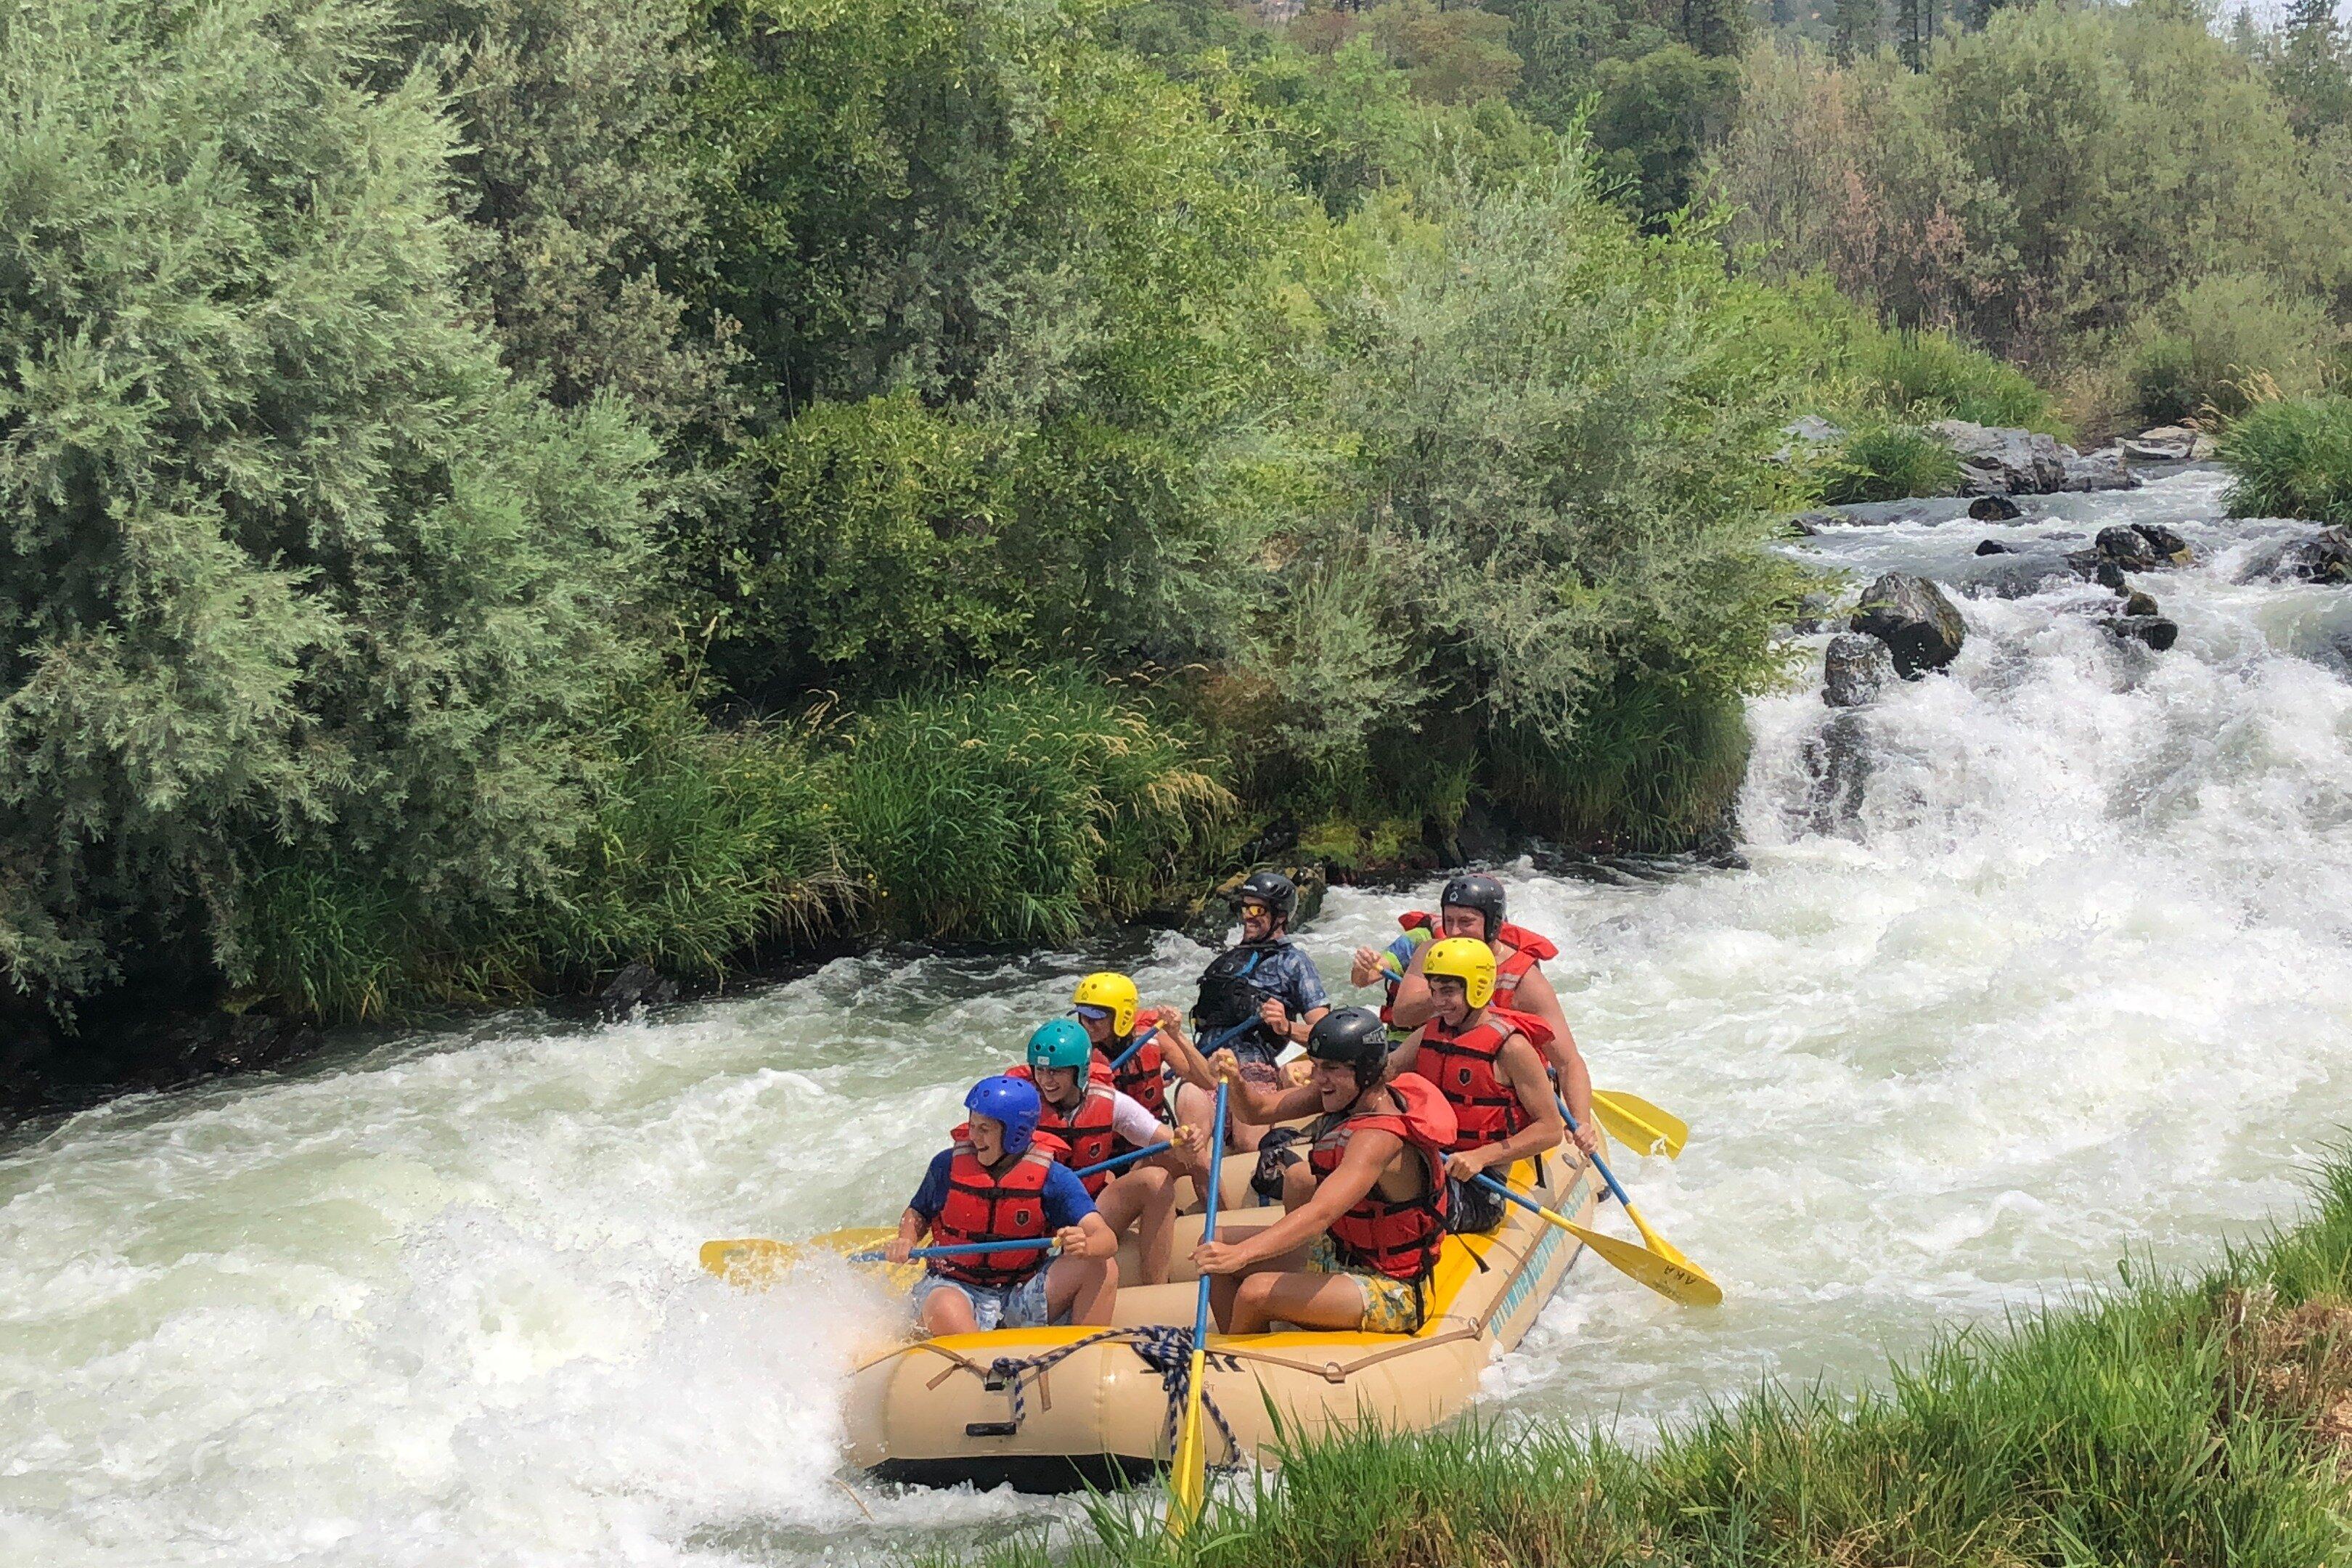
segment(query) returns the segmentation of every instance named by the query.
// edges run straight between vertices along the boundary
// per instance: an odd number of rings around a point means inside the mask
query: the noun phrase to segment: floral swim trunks
[[[1356,1282],[1363,1300],[1363,1310],[1358,1327],[1360,1331],[1407,1334],[1418,1331],[1423,1317],[1421,1292],[1412,1283],[1343,1262],[1332,1239],[1327,1234],[1315,1239],[1306,1263],[1307,1271],[1348,1277]]]

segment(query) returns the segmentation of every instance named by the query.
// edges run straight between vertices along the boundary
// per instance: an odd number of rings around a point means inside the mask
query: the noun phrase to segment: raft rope
[[[1169,1451],[1172,1456],[1188,1393],[1192,1335],[1191,1328],[1171,1324],[1107,1329],[1032,1358],[997,1357],[987,1364],[984,1374],[989,1381],[1003,1380],[1008,1391],[1013,1423],[1017,1426],[1025,1420],[1025,1384],[1034,1378],[1042,1385],[1045,1373],[1064,1359],[1096,1343],[1117,1342],[1128,1344],[1149,1369],[1159,1374],[1168,1405],[1163,1431]],[[1214,1468],[1233,1468],[1240,1460],[1239,1445],[1230,1426],[1204,1384],[1202,1394],[1203,1408],[1224,1441],[1227,1458]],[[1239,1364],[1233,1355],[1213,1349],[1207,1352],[1207,1364],[1223,1371],[1239,1371]]]

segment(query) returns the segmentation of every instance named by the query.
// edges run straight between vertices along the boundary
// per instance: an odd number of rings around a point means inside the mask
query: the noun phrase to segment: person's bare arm
[[[1364,1129],[1349,1139],[1339,1167],[1318,1183],[1308,1201],[1264,1229],[1236,1243],[1204,1243],[1192,1256],[1203,1273],[1233,1273],[1286,1253],[1324,1233],[1370,1192],[1403,1142],[1395,1134],[1377,1129]]]
[[[1601,1142],[1591,1106],[1592,1085],[1588,1067],[1568,1025],[1557,993],[1540,969],[1531,969],[1523,977],[1514,1000],[1519,1010],[1536,1016],[1550,1028],[1554,1037],[1543,1052],[1558,1073],[1560,1091],[1579,1127],[1570,1136],[1584,1153],[1595,1153]]]
[[[1447,1173],[1462,1181],[1496,1167],[1507,1171],[1512,1163],[1555,1149],[1566,1136],[1542,1056],[1525,1036],[1514,1033],[1497,1052],[1497,1065],[1533,1121],[1510,1139],[1458,1152],[1448,1160]]]
[[[1159,1030],[1154,1041],[1160,1048],[1164,1059],[1181,1080],[1211,1092],[1214,1090],[1216,1079],[1208,1063],[1183,1032],[1180,1019],[1174,1009],[1157,1009],[1153,1016]]]
[[[1312,1114],[1321,1110],[1320,1095],[1309,1087],[1277,1087],[1253,1083],[1240,1077],[1237,1060],[1230,1051],[1219,1051],[1211,1065],[1222,1070],[1231,1084],[1230,1108],[1232,1115],[1254,1124],[1264,1125]]]
[[[1416,1028],[1430,1020],[1434,1011],[1424,973],[1425,957],[1433,945],[1433,942],[1416,944],[1412,957],[1405,967],[1391,1005],[1391,1019],[1395,1027]]]
[[[1383,1081],[1391,1081],[1402,1074],[1416,1070],[1418,1056],[1423,1035],[1423,1029],[1415,1028],[1403,1041],[1390,1050]]]
[[[1054,1240],[1065,1257],[1100,1258],[1115,1257],[1118,1250],[1118,1238],[1097,1211],[1087,1215],[1078,1225],[1064,1227],[1055,1233]]]
[[[885,1258],[889,1263],[901,1264],[909,1261],[909,1254],[929,1231],[929,1222],[917,1211],[909,1207],[902,1213],[896,1236],[884,1248]]]

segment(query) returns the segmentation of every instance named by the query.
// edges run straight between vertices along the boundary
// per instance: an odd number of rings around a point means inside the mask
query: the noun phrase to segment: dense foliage
[[[2352,286],[2340,31],[2315,13],[2223,42],[2170,6],[1942,12],[1781,12],[1705,0],[1394,0],[1271,21],[1220,0],[230,0],[202,9],[38,0],[0,19],[0,938],[21,1022],[137,984],[340,1018],[586,982],[626,962],[714,971],[772,942],[869,933],[1057,941],[1085,921],[1174,904],[1271,820],[1319,845],[1441,839],[1473,805],[1577,842],[1677,846],[1721,822],[1743,765],[1742,699],[1780,677],[1773,634],[1796,587],[1766,542],[1815,494],[1891,494],[1944,483],[1950,459],[1922,428],[1941,416],[2065,431],[2045,391],[1982,347],[2074,382],[2084,416],[2219,416],[2330,382]],[[1811,411],[1849,430],[1842,449],[1785,460],[1781,425]]]
[[[2231,425],[2222,441],[2220,457],[2234,476],[2228,501],[2235,516],[2305,518],[2335,524],[2352,525],[2352,396],[2333,395],[2304,401],[2264,401]]]

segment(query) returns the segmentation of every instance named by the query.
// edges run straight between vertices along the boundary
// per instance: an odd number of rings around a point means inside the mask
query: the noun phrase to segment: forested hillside
[[[1045,941],[1181,900],[1276,824],[1317,853],[1392,858],[1479,811],[1516,830],[1596,847],[1680,847],[1723,821],[1746,754],[1739,705],[1782,673],[1775,639],[1801,585],[1768,542],[1841,470],[1774,459],[1794,415],[2108,427],[2321,390],[2340,376],[2352,283],[2352,144],[2344,39],[2323,10],[2234,33],[2180,5],[1757,16],[1727,0],[1527,0],[1305,10],[1092,0],[37,0],[0,18],[0,935],[16,1037],[56,1042],[108,1008],[194,1000],[336,1021],[588,984],[627,962],[705,974],[823,936]]]

